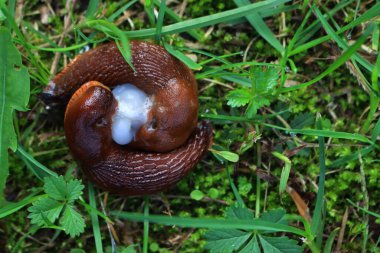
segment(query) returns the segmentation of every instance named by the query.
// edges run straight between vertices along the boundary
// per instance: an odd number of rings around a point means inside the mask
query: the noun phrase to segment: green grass
[[[42,24],[38,12],[45,3],[32,1],[23,3],[21,19],[16,11],[16,1],[0,2],[0,54],[1,68],[0,133],[1,137],[0,252],[33,252],[44,246],[44,251],[64,250],[70,252],[110,252],[110,248],[122,252],[206,252],[210,249],[220,250],[220,245],[235,244],[233,252],[242,252],[250,248],[270,251],[277,247],[286,252],[306,252],[376,252],[380,251],[377,230],[380,225],[378,200],[380,196],[379,153],[380,118],[378,113],[380,65],[379,43],[380,3],[376,2],[345,0],[341,2],[268,0],[253,3],[247,0],[224,1],[188,0],[186,6],[170,1],[106,1],[90,0],[87,6],[78,3],[67,10],[62,3],[48,7],[49,24]],[[64,184],[80,183],[72,178],[84,178],[68,151],[61,122],[48,116],[37,95],[51,77],[50,70],[55,56],[60,53],[57,69],[61,69],[86,46],[92,47],[108,41],[116,41],[126,61],[132,66],[129,44],[130,39],[143,39],[160,43],[170,53],[192,69],[198,82],[200,107],[199,118],[211,121],[214,129],[214,143],[207,155],[192,172],[173,188],[161,193],[143,197],[124,197],[106,193],[88,182],[83,193],[69,193],[62,200],[49,182],[61,182],[57,189],[68,191]],[[293,199],[287,192],[288,186],[296,191],[308,207],[309,217],[302,217]],[[80,221],[82,214],[86,227],[70,225],[75,220]],[[71,15],[71,25],[64,28],[64,17]],[[344,228],[341,220],[347,208],[349,215]],[[14,74],[27,69],[30,76]],[[346,232],[341,239],[338,235],[343,228]],[[24,218],[33,214],[34,220]],[[60,36],[67,27],[64,39]]]

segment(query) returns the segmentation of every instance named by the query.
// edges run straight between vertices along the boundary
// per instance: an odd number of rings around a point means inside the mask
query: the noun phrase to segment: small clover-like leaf
[[[65,230],[65,233],[70,235],[70,237],[74,237],[82,233],[83,233],[85,227],[85,223],[83,218],[80,213],[76,211],[72,205],[66,205],[63,215],[60,221],[60,223]]]
[[[72,202],[76,200],[81,196],[83,192],[81,191],[84,189],[84,185],[81,182],[81,180],[73,179],[67,183],[67,200],[70,202]]]
[[[267,98],[259,96],[255,96],[249,104],[246,110],[246,116],[250,118],[251,118],[257,114],[257,110],[265,105],[269,106],[270,105],[270,101]]]
[[[67,196],[67,187],[66,182],[63,176],[56,177],[52,176],[50,177],[45,177],[44,180],[45,184],[44,185],[44,190],[49,196],[50,197],[56,200],[65,200]]]
[[[232,91],[231,91],[227,94],[226,99],[228,100],[227,105],[228,105],[232,107],[240,107],[245,105],[248,104],[252,96],[248,90],[246,89],[236,89]]]
[[[30,213],[27,217],[31,219],[31,223],[36,224],[40,226],[46,226],[51,225],[46,222],[47,221],[51,222],[49,223],[54,223],[54,222],[59,216],[63,207],[63,204],[53,199],[49,198],[39,198],[35,203],[34,201],[33,206],[29,207],[28,210]]]

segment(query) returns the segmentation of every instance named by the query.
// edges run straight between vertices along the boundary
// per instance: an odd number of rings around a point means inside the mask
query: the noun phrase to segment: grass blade
[[[100,3],[100,0],[90,0],[88,6],[86,13],[86,18],[93,18],[95,13],[96,13],[97,10]]]
[[[142,222],[147,221],[165,225],[169,226],[173,226],[198,228],[221,229],[236,229],[253,230],[257,230],[275,232],[287,232],[296,234],[302,236],[306,237],[306,233],[302,230],[297,228],[286,225],[271,222],[256,220],[235,220],[223,219],[201,218],[189,218],[158,215],[149,215],[149,218],[143,214],[138,213],[118,212],[110,212],[115,216],[133,221],[137,221]]]
[[[92,182],[88,184],[89,203],[92,208],[90,211],[90,215],[93,229],[93,234],[95,242],[96,250],[97,253],[103,253],[102,241],[101,236],[99,221],[97,213],[93,210],[97,210],[96,203],[95,193],[94,188]]]
[[[284,48],[276,37],[267,25],[263,20],[261,16],[256,12],[251,12],[253,13],[248,16],[246,16],[246,18],[254,29],[271,45],[279,52],[282,54],[284,53]],[[240,7],[251,4],[252,3],[248,0],[234,0],[234,3],[239,7]]]
[[[166,6],[166,0],[161,0],[161,2],[158,16],[157,20],[156,29],[156,40],[158,43],[161,39],[161,34],[163,23],[164,18],[165,14]]]
[[[169,44],[165,42],[163,44],[166,50],[175,57],[177,58],[185,64],[191,69],[198,70],[202,69],[202,66],[198,64],[188,57],[181,52],[175,49]]]
[[[260,2],[256,3],[230,10],[202,17],[184,21],[180,22],[170,25],[162,27],[162,35],[185,32],[194,29],[212,25],[233,20],[245,16],[249,14],[253,11],[260,11],[273,8],[283,3],[289,2],[291,0],[267,0]],[[137,31],[128,31],[124,33],[129,37],[127,38],[148,38],[156,35],[156,31],[155,27],[150,29],[144,29]]]
[[[15,203],[7,203],[7,205],[1,208],[0,209],[0,219],[12,214],[12,213],[16,212],[25,206],[33,202],[39,198],[43,196],[44,195],[41,195],[35,196],[36,193],[32,193],[27,197],[20,201]]]
[[[324,220],[323,211],[325,203],[324,204],[325,181],[326,166],[325,159],[325,146],[324,137],[318,137],[319,147],[319,163],[320,169],[318,181],[318,190],[317,194],[315,207],[313,213],[311,225],[311,231],[313,235],[317,237],[317,241],[321,241],[323,234],[323,226]],[[317,122],[317,126],[320,130],[322,128],[322,124],[320,116]]]
[[[353,56],[360,47],[367,39],[367,38],[371,33],[374,28],[374,24],[370,25],[358,39],[355,43],[351,46],[335,61],[323,72],[319,75],[313,79],[305,83],[297,85],[290,87],[286,87],[281,89],[281,92],[286,92],[295,90],[309,86],[319,81],[326,76],[342,65]]]
[[[39,162],[32,156],[25,151],[21,145],[18,145],[17,149],[15,153],[26,163],[28,168],[31,169],[34,174],[42,181],[44,177],[51,176],[57,177],[58,175]]]

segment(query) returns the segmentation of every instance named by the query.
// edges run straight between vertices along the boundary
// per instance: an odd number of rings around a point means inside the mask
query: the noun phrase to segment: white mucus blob
[[[114,96],[118,103],[117,109],[112,119],[112,137],[115,142],[121,145],[125,145],[131,142],[135,137],[136,133],[142,125],[146,123],[148,113],[151,107],[151,102],[149,98],[143,91],[139,89],[135,86],[131,84],[122,84],[114,88],[112,92]]]

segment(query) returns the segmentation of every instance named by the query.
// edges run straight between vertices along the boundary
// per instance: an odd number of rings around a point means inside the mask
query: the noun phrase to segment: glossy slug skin
[[[172,56],[161,46],[141,41],[131,41],[132,60],[136,74],[125,61],[115,43],[104,44],[78,56],[60,73],[53,79],[45,89],[41,97],[45,104],[51,107],[66,105],[70,98],[79,87],[89,81],[97,81],[109,87],[113,87],[120,84],[131,83],[151,97],[153,104],[151,112],[148,116],[148,122],[137,132],[136,140],[129,145],[142,150],[161,152],[166,152],[182,145],[188,138],[197,124],[198,110],[197,85],[191,70],[180,61]]]
[[[76,92],[70,102],[65,114],[65,134],[72,154],[88,177],[100,187],[111,192],[126,195],[145,195],[164,190],[173,185],[186,175],[203,157],[211,144],[212,138],[212,128],[205,120],[199,124],[185,143],[178,148],[166,153],[137,151],[128,146],[120,146],[113,141],[111,135],[111,118],[116,106],[116,102],[109,88],[97,82],[89,82]]]
[[[160,46],[146,42],[131,41],[132,60],[136,73],[127,64],[114,43],[105,44],[80,55],[50,82],[40,97],[48,107],[64,106],[68,103],[64,121],[66,138],[72,154],[88,177],[103,189],[113,192],[126,195],[143,195],[163,190],[176,183],[192,168],[198,163],[207,151],[212,141],[212,130],[210,124],[205,122],[197,123],[198,102],[197,95],[197,85],[191,70]],[[152,108],[149,113],[147,123],[142,126],[136,134],[135,141],[125,146],[118,145],[112,140],[111,129],[112,117],[118,105],[109,88],[124,83],[131,83],[146,93],[152,101]]]

